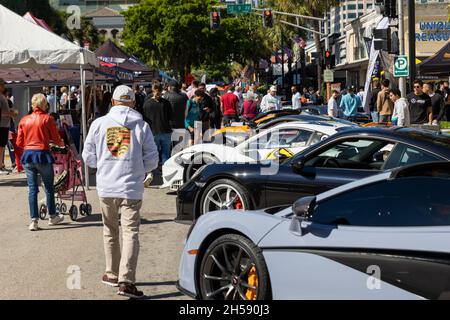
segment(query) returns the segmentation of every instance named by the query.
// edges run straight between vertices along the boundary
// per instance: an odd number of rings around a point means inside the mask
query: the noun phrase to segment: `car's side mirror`
[[[306,226],[303,226],[305,218],[308,218],[312,216],[314,209],[316,205],[316,196],[308,196],[300,199],[296,201],[293,205],[293,215],[292,220],[289,228],[290,232],[298,236],[302,236],[305,234],[304,230]]]
[[[305,166],[305,162],[306,162],[305,158],[302,156],[300,156],[293,160],[291,165],[294,171],[295,172],[299,173],[302,172]]]
[[[310,218],[312,215],[314,211],[316,204],[316,197],[314,196],[307,196],[299,199],[293,204],[293,212],[297,217],[306,218]]]

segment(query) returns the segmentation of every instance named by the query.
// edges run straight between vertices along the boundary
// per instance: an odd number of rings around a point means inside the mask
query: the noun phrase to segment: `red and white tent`
[[[35,24],[40,26],[48,31],[53,32],[53,31],[50,27],[45,21],[46,20],[36,18],[31,12],[27,12],[23,17],[25,19]]]

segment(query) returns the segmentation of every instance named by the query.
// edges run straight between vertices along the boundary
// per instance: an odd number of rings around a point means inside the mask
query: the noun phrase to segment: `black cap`
[[[178,86],[178,82],[173,80],[169,82],[169,85],[172,87],[177,87]]]

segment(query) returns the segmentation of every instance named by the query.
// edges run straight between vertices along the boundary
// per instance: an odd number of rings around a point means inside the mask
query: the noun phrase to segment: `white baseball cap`
[[[270,89],[270,91],[275,92],[277,92],[277,87],[275,86],[271,86]]]
[[[118,101],[123,102],[131,102],[135,101],[135,94],[132,88],[129,87],[125,85],[121,85],[115,88],[112,99]]]

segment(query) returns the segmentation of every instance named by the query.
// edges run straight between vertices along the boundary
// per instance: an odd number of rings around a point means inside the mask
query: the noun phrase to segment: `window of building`
[[[362,4],[358,4],[358,9],[364,9],[364,5]]]
[[[356,17],[356,13],[349,13],[348,15],[348,19],[355,19]]]
[[[356,9],[356,5],[354,4],[350,4],[348,5],[347,6],[347,10],[355,10]]]
[[[366,7],[368,9],[372,9],[373,8],[373,4],[367,4]]]

